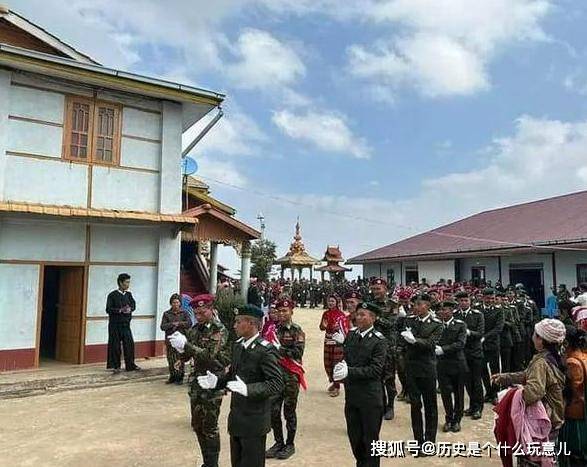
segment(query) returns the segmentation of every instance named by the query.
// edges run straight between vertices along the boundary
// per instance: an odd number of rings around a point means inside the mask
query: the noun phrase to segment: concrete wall
[[[479,257],[477,258],[463,258],[459,259],[461,267],[460,268],[460,279],[463,281],[470,281],[472,278],[472,267],[485,267],[485,272],[486,276],[485,279],[494,283],[499,280],[499,261],[497,257]],[[507,277],[504,277],[503,281],[507,281]],[[502,272],[503,274],[503,267]]]
[[[426,279],[427,283],[432,284],[437,282],[441,279],[449,280],[449,279],[454,281],[455,277],[455,267],[454,260],[442,260],[438,261],[418,261],[417,265],[420,281],[424,278]]]
[[[577,279],[576,270],[578,264],[587,264],[587,252],[569,251],[556,251],[555,258],[557,273],[557,284],[566,284],[568,290],[570,291],[573,287],[577,285]]]

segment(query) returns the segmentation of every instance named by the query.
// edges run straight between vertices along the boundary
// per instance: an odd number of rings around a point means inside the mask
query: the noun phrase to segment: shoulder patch
[[[385,338],[383,334],[380,332],[375,330],[374,329],[373,334],[380,339],[384,339]]]

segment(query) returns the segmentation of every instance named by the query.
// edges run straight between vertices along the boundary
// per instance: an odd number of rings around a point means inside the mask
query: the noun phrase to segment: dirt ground
[[[119,386],[63,392],[51,395],[0,401],[0,466],[9,466],[112,467],[119,466],[201,466],[201,456],[189,423],[189,404],[186,386],[165,385],[161,380],[142,383],[131,383]],[[334,400],[326,394],[327,382],[322,365],[322,333],[317,329],[321,311],[297,309],[293,318],[306,330],[307,341],[306,354],[304,359],[309,385],[308,391],[301,394],[298,407],[298,431],[295,456],[286,461],[271,460],[266,463],[270,466],[353,466],[354,462],[347,438],[343,411],[344,394]],[[488,442],[495,444],[492,432],[493,419],[491,408],[487,405],[482,420],[476,421],[465,418],[462,424],[463,432],[446,434],[439,430],[438,441],[451,443]],[[382,459],[382,465],[398,462],[404,465],[469,466],[500,465],[495,451],[490,459],[484,451],[481,458],[451,457],[433,457],[414,459],[406,452],[406,458]],[[381,439],[387,441],[408,440],[412,438],[408,404],[398,402],[395,421],[383,421]],[[226,424],[229,401],[223,402],[220,421],[222,438],[221,466],[230,466]],[[442,405],[439,397],[439,425],[445,420]],[[268,447],[273,443],[272,435],[268,434]]]

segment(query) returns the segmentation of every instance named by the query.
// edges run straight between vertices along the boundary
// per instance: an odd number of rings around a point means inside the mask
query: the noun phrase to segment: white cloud
[[[349,154],[360,159],[368,159],[371,154],[371,149],[367,144],[365,140],[355,135],[348,125],[345,118],[341,115],[333,113],[319,112],[309,110],[304,113],[293,113],[287,109],[274,113],[272,120],[285,134],[292,138],[308,142],[312,144],[322,151],[337,153]]]
[[[425,97],[439,97],[457,95],[470,95],[488,88],[490,84],[489,66],[496,53],[516,42],[546,40],[546,36],[539,23],[550,11],[550,2],[546,0],[477,0],[472,8],[470,0],[387,0],[379,2],[371,2],[364,10],[364,18],[390,27],[390,34],[386,41],[367,46],[356,44],[348,48],[348,67],[351,74],[370,83],[376,90],[370,94],[392,100],[381,90],[386,87],[394,94],[405,88],[414,88]]]
[[[241,34],[234,47],[234,53],[237,59],[234,63],[228,65],[227,73],[231,80],[236,86],[249,89],[277,88],[292,85],[305,75],[306,69],[302,61],[292,47],[285,44],[274,37],[268,32],[255,29],[248,29]]]
[[[198,166],[198,171],[195,176],[201,176],[207,183],[211,183],[215,181],[219,181],[223,183],[240,187],[246,187],[249,185],[249,181],[245,174],[243,174],[233,162],[229,160],[221,160],[216,157],[209,157],[205,155],[197,158]]]

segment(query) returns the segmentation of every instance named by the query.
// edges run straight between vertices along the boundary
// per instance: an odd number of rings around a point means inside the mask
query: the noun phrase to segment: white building
[[[398,284],[417,282],[425,278],[430,285],[441,279],[456,281],[490,281],[494,284],[499,281],[504,285],[522,283],[540,306],[544,306],[545,299],[551,287],[564,283],[569,290],[580,282],[587,282],[587,219],[585,212],[587,205],[587,190],[576,193],[483,212],[438,228],[365,253],[348,260],[346,264],[362,264],[364,278],[381,277]]]
[[[106,295],[115,288],[118,274],[127,271],[132,277],[131,288],[138,305],[132,323],[137,358],[161,353],[165,339],[158,327],[162,312],[167,309],[170,295],[179,290],[180,231],[194,228],[197,219],[182,215],[181,182],[182,133],[220,104],[225,96],[216,93],[106,68],[14,13],[2,8],[0,12],[0,371],[39,366],[47,358],[73,363],[106,361],[107,334]]]

